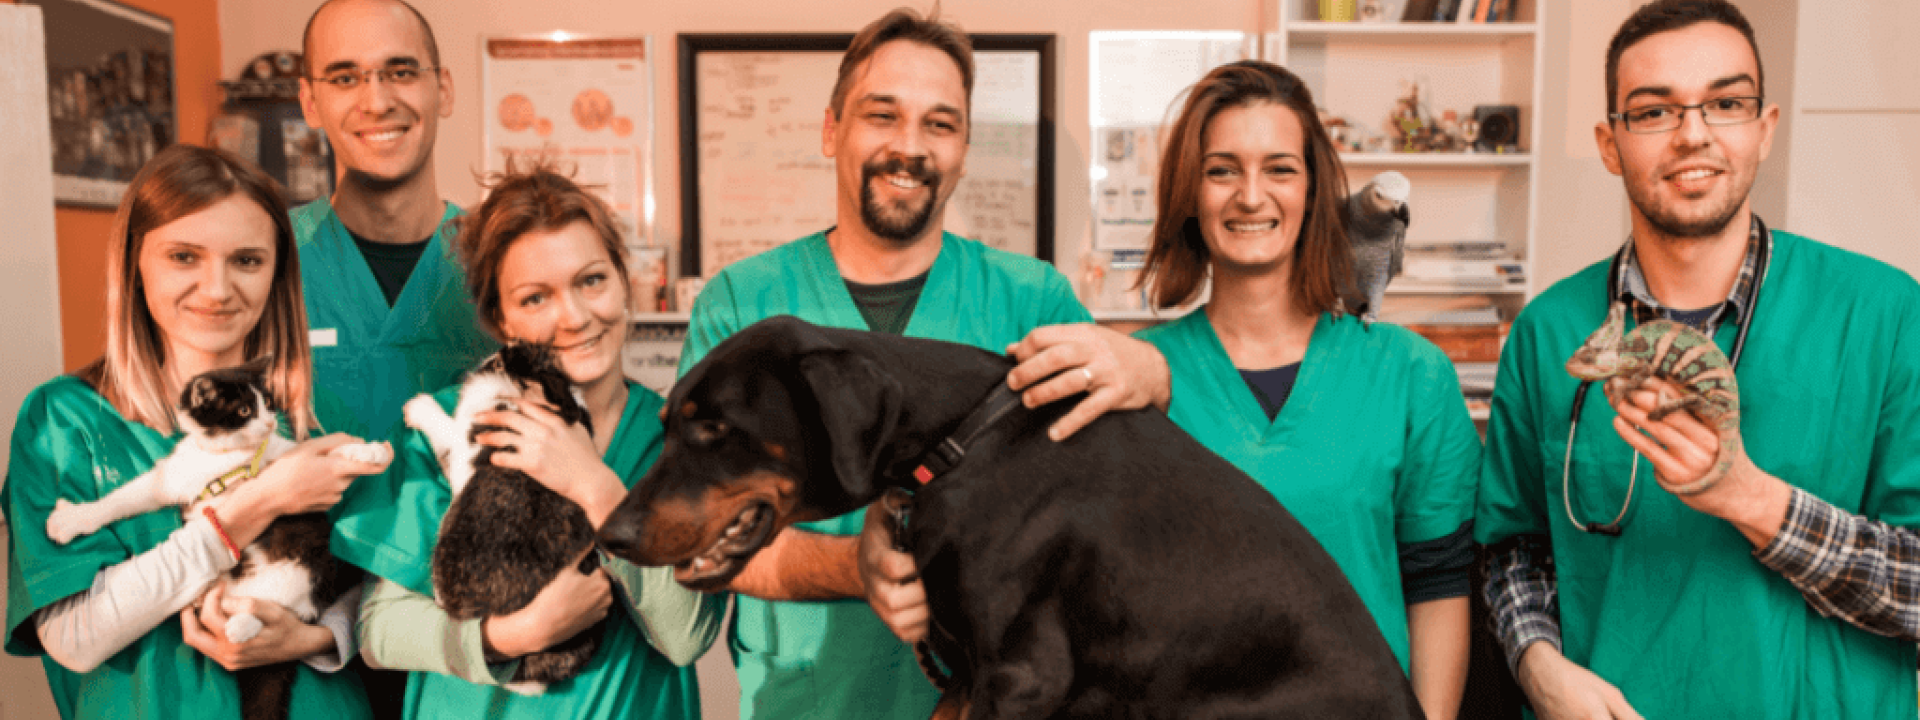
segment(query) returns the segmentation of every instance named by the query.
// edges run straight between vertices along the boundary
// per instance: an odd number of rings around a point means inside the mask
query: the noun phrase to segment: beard
[[[1739,183],[1729,174],[1726,194],[1717,198],[1703,198],[1697,213],[1683,215],[1677,203],[1661,197],[1656,188],[1664,181],[1657,176],[1648,184],[1628,184],[1626,189],[1630,200],[1636,209],[1653,227],[1666,236],[1677,239],[1699,239],[1713,237],[1724,231],[1738,213],[1751,188],[1751,178],[1744,185],[1734,186]]]
[[[939,207],[941,174],[930,166],[926,157],[918,157],[911,160],[896,157],[885,161],[870,161],[862,165],[860,211],[862,221],[867,230],[877,236],[900,243],[907,243],[918,237],[926,230]],[[873,182],[878,176],[903,174],[923,185],[928,192],[927,198],[916,207],[910,202],[899,205],[885,205],[875,197]]]

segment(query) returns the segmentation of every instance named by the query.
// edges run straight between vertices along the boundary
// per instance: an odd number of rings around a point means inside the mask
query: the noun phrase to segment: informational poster
[[[699,275],[709,277],[733,262],[835,225],[835,162],[820,151],[824,117],[846,41],[812,36],[733,36],[705,41],[691,55],[692,88],[682,88],[682,102],[693,104],[690,144],[683,140],[683,163],[691,163],[693,191],[684,199],[696,205],[686,239],[695,244]],[[1043,122],[1043,64],[1048,60],[1040,49],[995,47],[992,41],[976,37],[976,74],[966,173],[947,202],[943,229],[1009,252],[1047,257],[1051,251],[1051,219],[1042,198],[1051,198],[1050,146]],[[689,42],[682,36],[683,59]]]
[[[644,37],[587,37],[557,32],[538,36],[484,39],[483,88],[485,171],[504,172],[510,164],[545,159],[607,202],[626,236],[625,243],[636,250],[653,246],[652,134],[653,130],[651,43]]]
[[[1095,146],[1091,171],[1095,227],[1094,248],[1100,250],[1146,249],[1155,217],[1154,192],[1163,135],[1187,89],[1215,67],[1249,57],[1248,37],[1235,31],[1099,31],[1091,33],[1090,90],[1090,118]]]

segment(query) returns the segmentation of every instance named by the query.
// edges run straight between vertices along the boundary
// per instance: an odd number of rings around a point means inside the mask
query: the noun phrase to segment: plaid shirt
[[[1779,573],[1800,590],[1807,602],[1824,616],[1835,617],[1873,633],[1911,641],[1920,639],[1920,533],[1854,515],[1795,487],[1784,522],[1771,544],[1752,553],[1761,564]],[[1534,642],[1545,641],[1561,649],[1557,581],[1549,536],[1528,534],[1497,545],[1486,560],[1487,583],[1482,593],[1490,608],[1493,629],[1505,651],[1510,670],[1516,672],[1522,652]],[[1706,321],[1704,329],[1710,336],[1720,323],[1751,310],[1739,306],[1758,274],[1758,251],[1765,239],[1757,216],[1752,224],[1746,256],[1726,302]],[[1639,324],[1670,313],[1651,296],[1629,240],[1622,265],[1621,300],[1629,301]]]

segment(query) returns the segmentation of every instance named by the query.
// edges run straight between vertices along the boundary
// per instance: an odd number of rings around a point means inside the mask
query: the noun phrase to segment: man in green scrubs
[[[402,0],[330,0],[313,11],[303,36],[304,73],[300,96],[306,123],[323,130],[336,156],[336,192],[290,212],[298,247],[313,358],[313,407],[322,429],[374,440],[396,437],[401,426],[401,408],[410,397],[454,384],[497,345],[480,328],[465,286],[465,275],[451,253],[459,210],[438,195],[432,160],[438,120],[451,114],[454,96],[450,73],[442,67],[435,38],[425,18]],[[405,673],[368,671],[356,662],[379,718],[398,717]]]
[[[1632,236],[1613,260],[1597,263],[1543,292],[1517,319],[1500,362],[1476,521],[1478,540],[1492,546],[1487,595],[1502,643],[1535,712],[1544,717],[1915,718],[1917,640],[1920,634],[1920,392],[1920,284],[1882,263],[1784,232],[1769,232],[1751,210],[1748,195],[1758,165],[1768,152],[1779,109],[1764,103],[1761,67],[1751,27],[1723,0],[1661,0],[1637,11],[1616,35],[1607,57],[1610,117],[1595,129],[1606,168],[1623,178],[1632,207]],[[1563,366],[1616,300],[1628,303],[1639,324],[1662,315],[1703,327],[1737,361],[1743,446],[1724,480],[1692,495],[1665,491],[1703,477],[1718,458],[1716,435],[1687,411],[1650,421],[1651,393],[1609,403],[1597,387],[1575,408],[1578,383]]]
[[[308,125],[323,129],[335,153],[338,170],[335,194],[293,210],[314,359],[316,415],[326,430],[373,439],[391,438],[399,427],[402,404],[416,394],[451,385],[496,346],[476,323],[476,314],[464,289],[465,277],[450,251],[459,210],[438,195],[432,161],[438,119],[451,115],[454,90],[426,20],[401,0],[334,0],[324,4],[310,17],[303,43],[307,77],[301,80],[301,103]]]
[[[763,318],[787,313],[817,324],[953,341],[1000,352],[1041,326],[1090,321],[1064,277],[1045,262],[992,249],[941,230],[943,207],[964,173],[972,71],[970,41],[953,27],[901,10],[862,30],[847,54],[824,122],[823,152],[837,161],[836,226],[733,264],[711,279],[694,306],[680,370],[684,373],[727,336]],[[938,697],[911,652],[860,598],[871,595],[855,565],[864,510],[782,532],[733,582],[740,595],[729,639],[742,690],[742,718],[926,718]],[[1164,406],[1166,366],[1149,346],[1112,334],[1120,344],[1079,344],[1060,336],[1021,344],[1021,357],[1046,356],[1054,367],[1028,369],[1029,402],[1040,392],[1067,393],[1032,382],[1068,365],[1094,369],[1064,374],[1072,392],[1087,390],[1095,377],[1111,386],[1155,387]],[[1098,330],[1078,328],[1055,333],[1097,337]],[[1118,404],[1144,405],[1148,390]]]

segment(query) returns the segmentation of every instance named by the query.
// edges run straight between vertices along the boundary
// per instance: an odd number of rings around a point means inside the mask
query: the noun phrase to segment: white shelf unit
[[[1397,169],[1413,182],[1409,247],[1415,254],[1424,246],[1471,244],[1501,247],[1499,262],[1520,264],[1526,278],[1517,282],[1453,284],[1403,276],[1390,285],[1389,307],[1409,296],[1491,295],[1505,318],[1514,316],[1535,289],[1531,264],[1537,235],[1539,158],[1532,151],[1540,134],[1543,71],[1541,13],[1548,2],[1518,0],[1515,23],[1319,22],[1317,0],[1277,0],[1278,33],[1267,43],[1272,59],[1302,77],[1322,109],[1380,132],[1409,81],[1422,84],[1424,106],[1436,117],[1451,109],[1463,120],[1471,117],[1476,105],[1514,105],[1521,111],[1518,153],[1342,153],[1350,184],[1357,188],[1377,172]]]

